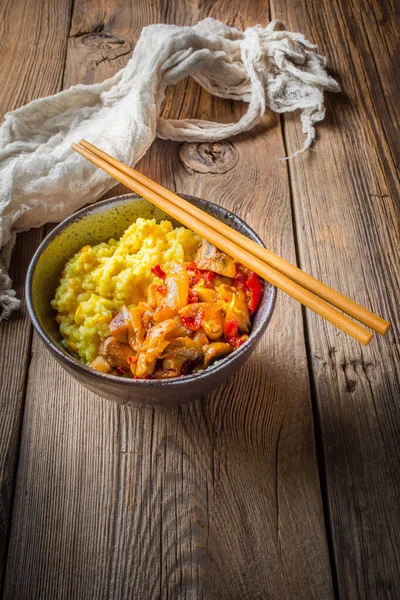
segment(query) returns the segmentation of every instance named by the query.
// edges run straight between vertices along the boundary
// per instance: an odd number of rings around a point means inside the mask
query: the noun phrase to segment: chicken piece
[[[168,346],[169,342],[166,338],[169,333],[175,328],[176,324],[173,319],[169,319],[155,325],[149,330],[145,341],[143,345],[143,349],[151,361],[160,358],[165,348]]]
[[[193,362],[203,357],[203,350],[200,343],[188,337],[183,338],[179,338],[171,341],[165,352],[162,365],[166,377],[179,376],[185,363],[189,362]]]
[[[152,320],[153,314],[153,310],[146,302],[140,302],[138,306],[130,310],[130,314],[131,326],[129,330],[128,339],[130,345],[133,349],[137,349],[144,342],[147,330]]]
[[[183,264],[179,262],[172,262],[168,270],[165,281],[166,289],[166,295],[161,305],[156,308],[154,315],[154,321],[159,322],[171,318],[176,315],[177,311],[188,303],[189,283],[189,276],[187,270]]]
[[[135,357],[131,347],[127,344],[117,341],[115,337],[109,336],[100,344],[99,351],[99,355],[106,359],[110,366],[113,367],[128,369],[130,365],[128,358],[131,360]]]
[[[152,326],[148,331],[145,339],[141,346],[137,348],[139,351],[134,371],[135,376],[139,378],[143,378],[153,374],[157,361],[162,355],[164,351],[170,343],[168,336],[178,332],[184,332],[177,320],[178,319],[168,319]]]
[[[135,378],[145,378],[151,376],[155,368],[157,360],[156,359],[152,359],[148,356],[146,352],[143,351],[138,353],[134,371]]]
[[[199,269],[211,271],[227,277],[235,277],[236,269],[235,261],[225,253],[219,250],[211,243],[203,239],[196,253],[194,261]]]
[[[248,308],[246,302],[235,293],[234,293],[228,308],[226,312],[226,323],[233,320],[237,321],[239,331],[243,333],[248,333],[250,328],[250,316]]]
[[[200,329],[196,331],[192,337],[193,340],[200,343],[204,350],[204,346],[205,346],[209,344],[209,340],[207,336],[202,328],[200,328]]]
[[[154,322],[162,322],[162,321],[171,319],[176,316],[178,311],[164,303],[155,309],[154,316]]]
[[[210,288],[201,285],[197,285],[192,288],[193,292],[197,295],[199,301],[202,302],[215,302],[217,299],[217,295],[216,291]]]
[[[112,319],[109,325],[110,334],[119,342],[128,343],[128,338],[129,330],[131,326],[131,316],[130,312],[126,306],[123,306],[116,316]]]
[[[135,368],[135,376],[140,378],[147,377],[153,374],[158,359],[162,357],[164,350],[168,350],[171,345],[182,340],[188,339],[191,344],[192,340],[189,338],[181,338],[172,340],[171,342],[167,339],[169,335],[177,332],[177,319],[168,319],[153,326],[148,333],[142,348],[137,357]],[[201,347],[198,343],[195,347],[200,347],[201,351]],[[187,358],[182,362],[186,362]]]
[[[97,356],[90,364],[89,367],[97,371],[104,373],[110,373],[112,369],[110,365],[105,358],[101,356]]]
[[[174,325],[173,329],[166,334],[165,339],[169,341],[174,339],[182,337],[190,337],[192,331],[182,323],[181,317],[178,315],[171,319],[174,321]]]
[[[231,345],[223,342],[215,342],[210,344],[204,348],[204,365],[208,366],[217,360],[219,360],[225,357],[232,352],[233,349]]]

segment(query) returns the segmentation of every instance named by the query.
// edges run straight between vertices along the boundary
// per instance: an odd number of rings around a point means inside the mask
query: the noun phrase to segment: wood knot
[[[230,142],[224,141],[211,143],[184,143],[181,147],[179,153],[180,159],[189,173],[197,172],[202,173],[225,173],[233,168],[237,163],[239,158],[237,150]]]
[[[102,49],[107,50],[118,49],[122,47],[126,44],[125,40],[109,34],[101,32],[90,32],[82,37],[82,43],[87,46],[94,47],[97,49]]]

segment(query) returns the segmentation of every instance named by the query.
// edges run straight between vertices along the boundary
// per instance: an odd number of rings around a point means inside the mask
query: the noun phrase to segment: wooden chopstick
[[[223,235],[235,243],[239,243],[258,258],[262,260],[308,290],[380,334],[385,335],[390,327],[390,323],[302,270],[238,232],[218,220],[214,217],[194,206],[166,188],[155,182],[136,170],[126,165],[85,140],[81,140],[80,145],[87,149],[124,173],[151,189],[204,223],[219,230]]]
[[[303,304],[364,345],[368,345],[372,338],[372,334],[317,296],[255,256],[245,249],[223,235],[217,230],[206,224],[187,212],[184,208],[177,206],[150,188],[129,176],[118,167],[113,165],[82,146],[73,143],[72,148],[95,165],[101,168],[113,177],[152,203],[184,225],[188,227],[243,264],[277,287]],[[216,220],[219,230],[221,225],[220,221]]]

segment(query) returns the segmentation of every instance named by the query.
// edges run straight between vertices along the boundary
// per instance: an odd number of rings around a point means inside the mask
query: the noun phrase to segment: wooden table
[[[126,64],[143,26],[156,22],[192,25],[209,15],[242,29],[277,17],[318,44],[343,88],[341,95],[327,95],[327,118],[319,129],[316,150],[288,162],[277,159],[303,145],[298,115],[277,116],[268,112],[260,126],[225,143],[193,147],[198,156],[189,170],[179,158],[179,144],[157,140],[138,168],[172,189],[207,198],[230,208],[251,224],[274,251],[392,321],[393,329],[366,349],[280,293],[273,320],[257,352],[239,374],[211,396],[174,410],[123,408],[95,396],[76,384],[55,362],[33,333],[25,307],[0,327],[1,363],[0,442],[0,545],[1,581],[6,599],[201,598],[275,599],[400,598],[399,441],[399,245],[398,196],[400,68],[395,51],[399,36],[394,0],[277,0],[263,1],[239,0],[208,2],[123,0],[15,0],[2,3],[0,25],[0,102],[2,114],[31,100],[77,84],[103,81]],[[162,114],[166,118],[195,117],[224,121],[238,120],[246,107],[211,96],[190,80],[168,91]],[[21,298],[28,261],[46,232],[46,228],[19,235],[11,272]],[[237,155],[237,164],[228,170],[221,164],[221,145]],[[208,163],[213,166],[204,174],[198,165]]]

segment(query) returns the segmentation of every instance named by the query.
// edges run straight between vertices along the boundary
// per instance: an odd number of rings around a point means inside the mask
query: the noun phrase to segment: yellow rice
[[[161,281],[151,272],[151,268],[159,263],[164,271],[172,261],[192,261],[200,239],[198,235],[184,227],[174,228],[168,220],[158,224],[154,219],[150,220],[139,218],[125,232],[118,242],[111,238],[108,243],[101,243],[95,246],[85,246],[67,263],[61,277],[52,306],[58,313],[56,319],[59,324],[64,346],[78,356],[84,362],[91,362],[96,356],[100,342],[109,335],[109,324],[114,315],[123,305],[134,306],[139,302],[146,299],[149,285],[155,281]]]

